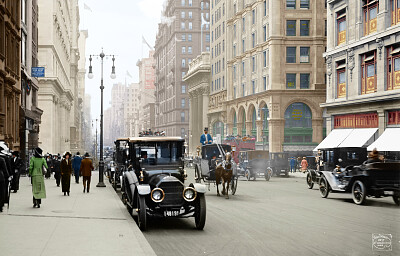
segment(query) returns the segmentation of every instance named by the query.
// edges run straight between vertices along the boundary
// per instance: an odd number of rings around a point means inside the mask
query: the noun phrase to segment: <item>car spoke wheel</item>
[[[203,194],[199,194],[197,201],[195,212],[195,221],[196,229],[201,230],[203,230],[205,225],[206,217],[206,202],[205,195]]]
[[[147,223],[146,206],[145,197],[143,196],[138,195],[137,197],[137,201],[138,213],[137,211],[138,217],[138,225],[140,229],[141,230],[143,231],[147,229]]]
[[[307,184],[309,189],[312,189],[314,185],[314,182],[312,181],[312,177],[310,173],[308,173],[306,179]]]
[[[328,197],[329,191],[329,185],[325,177],[323,176],[320,180],[319,189],[321,196],[324,198]]]
[[[397,206],[400,206],[400,195],[395,195],[394,194],[393,199]]]
[[[237,188],[238,178],[236,177],[232,177],[231,184],[231,194],[234,195],[235,195]]]
[[[352,194],[354,203],[355,203],[358,205],[360,205],[364,203],[365,202],[366,194],[366,188],[363,182],[359,180],[356,180],[353,185],[352,188]]]

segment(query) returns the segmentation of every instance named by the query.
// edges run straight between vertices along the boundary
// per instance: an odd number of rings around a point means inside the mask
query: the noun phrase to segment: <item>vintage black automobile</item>
[[[248,181],[252,180],[256,180],[257,177],[261,177],[268,181],[271,177],[272,173],[271,169],[268,169],[269,151],[261,150],[249,150],[247,151],[241,151],[239,157],[239,166],[238,170],[239,174],[244,176]]]
[[[280,152],[278,153],[270,153],[269,156],[270,157],[267,166],[268,166],[267,170],[273,174],[277,176],[285,175],[285,177],[289,177],[289,169],[290,171],[289,162],[289,153],[285,152]]]
[[[131,213],[135,210],[138,216],[138,225],[141,230],[145,230],[147,227],[148,216],[163,217],[182,217],[180,218],[194,217],[196,228],[200,230],[204,229],[206,218],[206,200],[205,198],[206,186],[202,184],[192,184],[185,186],[186,173],[184,169],[183,154],[184,156],[184,139],[177,137],[139,137],[130,139],[129,143],[130,169],[124,173],[121,191],[123,200],[126,204],[129,212]]]
[[[358,147],[354,148],[327,148],[319,150],[319,162],[315,169],[309,167],[306,179],[307,185],[309,189],[312,189],[315,183],[319,184],[322,172],[323,171],[332,171],[338,166],[343,167],[351,166],[360,165],[367,160],[367,149],[362,147]]]
[[[379,162],[373,163],[365,163],[359,166],[348,166],[344,168],[337,167],[334,171],[322,171],[319,189],[322,197],[324,198],[328,197],[329,192],[344,193],[351,193],[354,203],[359,205],[365,203],[367,197],[373,197],[377,198],[389,196],[392,196],[394,201],[398,205],[400,205],[400,162],[389,162],[387,163]]]
[[[123,175],[123,174],[127,169],[129,162],[129,138],[119,138],[114,142],[115,146],[115,150],[113,156],[113,163],[110,162],[110,166],[108,174],[109,180],[110,182],[113,186],[115,190],[119,187],[121,186],[121,179]]]

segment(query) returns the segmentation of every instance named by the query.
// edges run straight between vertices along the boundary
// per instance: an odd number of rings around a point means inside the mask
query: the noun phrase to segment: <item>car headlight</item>
[[[191,202],[195,200],[197,196],[197,193],[195,189],[191,187],[187,187],[183,192],[183,196],[186,201]]]
[[[154,202],[158,203],[164,200],[165,195],[164,191],[160,188],[157,188],[153,189],[151,193],[151,197]]]

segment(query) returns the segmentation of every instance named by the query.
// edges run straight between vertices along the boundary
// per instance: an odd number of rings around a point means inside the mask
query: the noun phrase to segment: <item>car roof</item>
[[[180,137],[169,137],[159,136],[156,136],[152,137],[133,137],[129,139],[129,142],[133,143],[142,142],[182,142],[186,141],[182,138]]]
[[[131,139],[129,138],[119,138],[115,141],[128,141]]]

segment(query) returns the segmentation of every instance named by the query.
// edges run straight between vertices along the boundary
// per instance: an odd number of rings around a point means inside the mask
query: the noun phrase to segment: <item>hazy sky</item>
[[[103,46],[105,54],[116,54],[115,61],[117,79],[113,80],[110,78],[112,63],[111,58],[104,61],[104,83],[105,87],[104,96],[104,110],[108,107],[111,100],[111,88],[114,83],[123,82],[138,82],[138,68],[136,65],[137,61],[143,57],[147,57],[149,48],[142,43],[142,34],[150,45],[154,46],[155,39],[161,14],[163,0],[80,0],[80,12],[81,18],[80,25],[81,29],[87,29],[89,35],[86,46],[86,56],[81,56],[81,58],[86,57],[87,72],[89,63],[88,59],[90,54],[100,54]],[[92,98],[92,119],[100,117],[100,59],[94,59],[92,63],[93,67],[94,78],[90,80],[86,77],[86,93],[90,94]],[[85,3],[92,11],[83,9]],[[131,74],[132,78],[126,76],[127,71]]]

